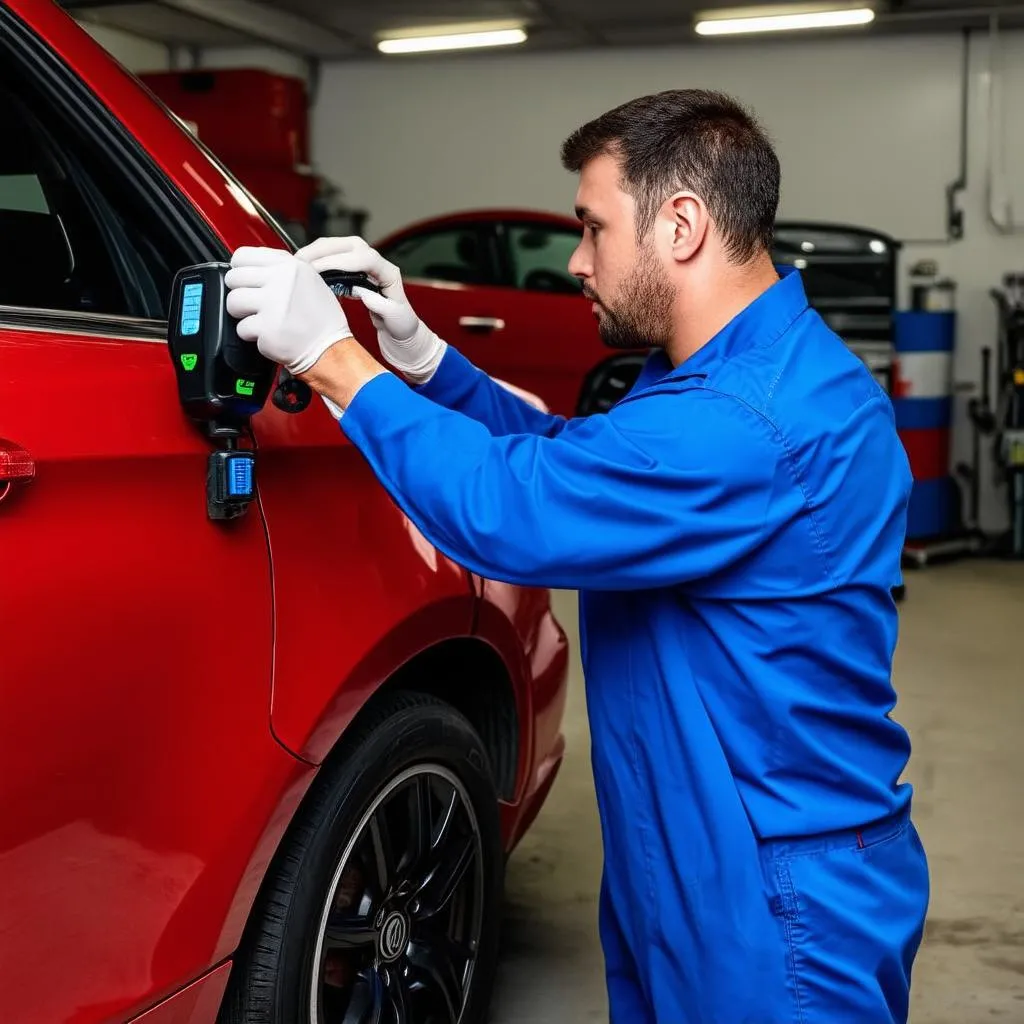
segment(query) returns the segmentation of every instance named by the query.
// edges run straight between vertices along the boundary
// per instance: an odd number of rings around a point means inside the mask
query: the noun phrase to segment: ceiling
[[[692,29],[694,11],[737,6],[766,6],[766,0],[432,0],[258,0],[58,0],[79,19],[118,28],[168,44],[194,47],[272,45],[313,58],[336,59],[378,57],[375,45],[378,34],[401,29],[504,20],[521,21],[529,34],[528,42],[514,50],[660,45],[699,41]],[[877,12],[872,26],[852,30],[861,33],[957,31],[965,28],[986,29],[995,14],[1002,29],[1024,27],[1024,0],[1011,0],[1003,5],[978,0],[866,0]],[[700,40],[702,45],[715,45],[716,40]]]

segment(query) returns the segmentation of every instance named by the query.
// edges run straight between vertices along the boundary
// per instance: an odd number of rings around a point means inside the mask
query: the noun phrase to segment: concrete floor
[[[1000,1021],[1024,1024],[1024,656],[1017,644],[1024,629],[1024,566],[967,561],[908,573],[895,675],[899,701],[894,715],[910,732],[914,750],[906,778],[915,785],[914,817],[931,861],[932,894],[926,934],[915,967],[911,1024],[979,1024]],[[566,720],[568,757],[548,803],[509,864],[505,948],[492,1015],[493,1024],[571,1024],[607,1020],[602,959],[596,931],[596,901],[602,854],[591,772],[583,686],[578,660],[574,658]],[[575,595],[555,594],[557,614],[572,636],[576,635]]]

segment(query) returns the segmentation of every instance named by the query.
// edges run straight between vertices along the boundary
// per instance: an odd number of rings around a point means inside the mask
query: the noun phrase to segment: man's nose
[[[570,257],[568,264],[568,272],[582,281],[592,275],[592,262],[586,250],[585,243],[581,241]]]

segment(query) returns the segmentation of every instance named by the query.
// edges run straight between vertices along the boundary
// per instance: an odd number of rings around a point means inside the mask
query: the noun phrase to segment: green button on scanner
[[[185,353],[180,356],[181,364],[186,372],[191,372],[196,367],[198,360],[198,355],[194,353]]]
[[[235,389],[237,394],[245,396],[252,396],[254,392],[255,382],[251,380],[237,379]]]

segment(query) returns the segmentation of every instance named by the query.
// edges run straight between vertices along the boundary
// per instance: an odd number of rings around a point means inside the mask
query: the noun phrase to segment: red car
[[[0,973],[3,1024],[279,1022],[482,1020],[495,966],[503,864],[545,799],[561,762],[567,647],[544,590],[519,589],[473,577],[434,549],[396,508],[319,402],[293,416],[269,403],[251,422],[259,495],[245,516],[227,522],[207,519],[205,467],[212,443],[182,413],[166,341],[168,295],[177,269],[225,257],[241,244],[288,244],[252,199],[156,100],[50,0],[7,0],[0,8],[0,245]]]
[[[568,259],[581,240],[581,225],[571,217],[537,211],[485,209],[450,214],[413,224],[374,243],[387,258],[401,268],[412,306],[430,327],[490,375],[538,395],[552,411],[567,417],[605,411],[630,389],[648,353],[618,352],[601,342],[590,302],[582,296],[579,281],[567,272]]]

